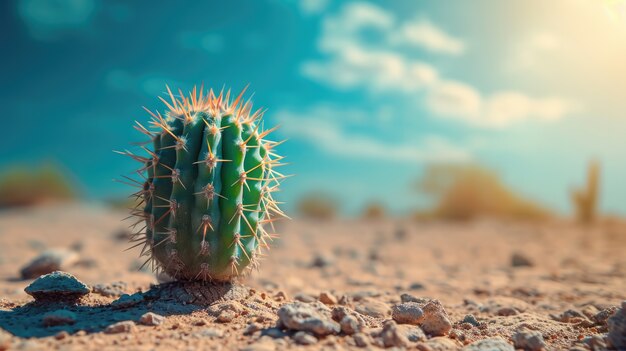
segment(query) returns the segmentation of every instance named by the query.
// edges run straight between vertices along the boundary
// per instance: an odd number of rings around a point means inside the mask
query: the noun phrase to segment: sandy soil
[[[391,308],[401,302],[402,293],[423,304],[430,298],[441,302],[453,327],[444,336],[406,342],[401,336],[394,346],[426,350],[455,350],[479,340],[499,336],[512,345],[522,329],[539,331],[547,349],[603,349],[607,322],[597,319],[602,310],[612,312],[626,297],[626,226],[621,224],[581,227],[563,222],[538,225],[484,221],[469,223],[419,223],[396,220],[311,222],[299,220],[283,223],[278,230],[281,236],[257,273],[241,282],[252,290],[233,300],[202,306],[193,298],[187,301],[177,291],[166,299],[149,288],[158,281],[150,271],[140,270],[139,248],[123,252],[129,245],[124,238],[123,213],[89,205],[72,205],[0,212],[0,326],[6,331],[0,339],[0,345],[22,350],[91,350],[240,349],[265,350],[306,347],[312,349],[355,349],[364,344],[369,348],[389,346],[380,334],[385,321],[391,319]],[[20,279],[20,269],[44,250],[51,248],[77,250],[80,260],[63,269],[90,286],[120,282],[120,292],[108,297],[94,291],[75,306],[36,303],[22,290],[33,281]],[[315,338],[282,327],[277,329],[277,310],[286,303],[317,300],[323,292],[329,310],[340,305],[355,311],[367,323],[358,337],[343,333]],[[71,324],[44,326],[44,314],[60,309],[71,310],[75,317]],[[164,316],[163,324],[153,326],[137,323],[148,310]],[[122,292],[139,296],[139,302],[114,303]],[[120,328],[121,332],[111,334],[110,325],[129,320],[135,322]],[[519,267],[512,264],[513,256],[518,256]]]

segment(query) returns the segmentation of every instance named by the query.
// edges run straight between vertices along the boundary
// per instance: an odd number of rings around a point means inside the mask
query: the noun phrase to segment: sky
[[[134,119],[145,123],[150,117],[141,107],[164,110],[157,97],[165,93],[165,85],[189,91],[195,84],[216,88],[229,87],[238,91],[249,83],[255,105],[268,108],[265,125],[281,124],[276,139],[289,139],[279,150],[290,163],[286,172],[296,175],[284,182],[282,198],[290,209],[305,194],[322,191],[334,197],[346,213],[357,213],[368,201],[379,201],[397,213],[407,213],[424,203],[412,186],[428,164],[469,162],[484,165],[498,172],[513,189],[562,214],[572,213],[569,191],[583,183],[588,162],[595,158],[602,164],[602,210],[626,215],[626,116],[626,2],[621,0],[417,1],[257,0],[177,2],[102,0],[23,0],[1,2],[0,100],[3,105],[0,168],[53,161],[68,170],[79,183],[81,192],[90,199],[109,199],[126,195],[131,189],[111,180],[133,171],[133,162],[113,153],[142,138],[132,127]]]

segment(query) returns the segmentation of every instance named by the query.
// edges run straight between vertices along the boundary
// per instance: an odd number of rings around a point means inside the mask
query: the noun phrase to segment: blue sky
[[[380,1],[286,0],[199,2],[185,5],[153,1],[77,0],[25,0],[4,2],[0,15],[3,24],[0,95],[3,108],[0,166],[55,160],[73,173],[91,199],[125,195],[129,189],[110,180],[133,169],[132,163],[111,152],[141,137],[132,128],[132,120],[146,121],[149,116],[140,108],[163,109],[157,98],[167,84],[184,90],[201,83],[220,89],[223,85],[238,90],[250,83],[255,105],[268,107],[267,124],[281,123],[280,137],[290,139],[281,149],[291,163],[287,172],[297,174],[286,182],[281,198],[293,204],[300,195],[321,189],[339,199],[345,211],[355,213],[369,200],[378,200],[402,214],[423,202],[410,188],[428,162],[478,162],[497,170],[508,184],[524,194],[563,213],[570,213],[569,190],[583,182],[586,163],[596,157],[603,165],[603,210],[626,214],[625,112],[626,108],[626,5],[621,1],[563,0],[495,1]]]

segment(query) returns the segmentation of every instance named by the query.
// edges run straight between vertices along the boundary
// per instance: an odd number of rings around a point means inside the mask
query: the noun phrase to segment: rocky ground
[[[151,286],[158,282],[149,270],[139,270],[138,248],[124,252],[128,246],[122,213],[87,205],[72,205],[0,212],[0,349],[26,350],[155,350],[238,349],[242,350],[400,348],[424,350],[583,350],[626,349],[626,270],[626,224],[615,223],[583,228],[570,223],[528,224],[481,221],[470,223],[418,223],[398,220],[310,222],[296,220],[280,225],[281,236],[258,272],[234,286],[169,285]],[[34,280],[41,275],[59,269],[72,275],[57,273]]]

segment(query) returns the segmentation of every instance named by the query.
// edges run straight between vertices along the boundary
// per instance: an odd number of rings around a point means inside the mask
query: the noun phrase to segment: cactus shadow
[[[75,303],[46,301],[42,302],[35,301],[9,310],[0,311],[0,327],[15,336],[26,338],[41,338],[55,335],[62,331],[72,334],[82,330],[91,333],[103,332],[110,325],[123,321],[138,321],[142,315],[148,312],[152,312],[165,316],[189,314],[195,311],[202,310],[211,305],[223,301],[245,298],[249,295],[249,290],[242,286],[226,284],[179,283],[175,282],[152,287],[149,291],[123,296],[109,304],[97,305],[84,305],[79,302]],[[74,323],[68,324],[46,326],[43,321],[46,314],[56,312],[61,310],[72,312]]]

